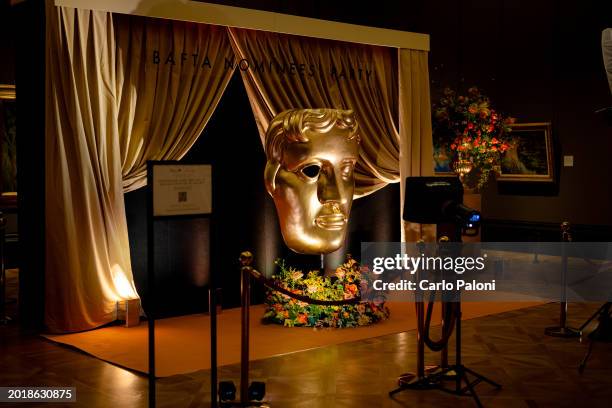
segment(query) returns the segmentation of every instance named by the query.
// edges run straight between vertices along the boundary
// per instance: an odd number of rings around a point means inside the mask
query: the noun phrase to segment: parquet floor
[[[485,384],[478,385],[477,390],[486,407],[608,407],[612,405],[612,344],[597,343],[585,372],[579,375],[577,368],[587,348],[576,339],[566,340],[546,337],[542,328],[554,324],[558,314],[558,304],[548,304],[467,321],[463,325],[464,340],[463,357],[467,366],[503,384],[503,390],[495,391]],[[468,397],[458,397],[437,391],[408,391],[400,393],[393,401],[386,393],[395,387],[397,374],[415,369],[415,332],[407,332],[295,353],[252,362],[251,379],[266,381],[267,397],[273,407],[305,408],[358,407],[472,407],[474,402]],[[37,385],[76,386],[78,403],[65,406],[100,407],[146,407],[147,381],[144,377],[104,362],[75,350],[53,344],[36,336],[24,335],[14,326],[0,327],[0,385]],[[201,371],[186,375],[171,376],[158,381],[158,407],[208,407],[209,371]],[[596,309],[599,305],[570,305],[570,322],[577,326]],[[239,366],[233,365],[220,368],[219,379],[231,379],[238,383]],[[428,363],[437,363],[437,356],[428,353]]]

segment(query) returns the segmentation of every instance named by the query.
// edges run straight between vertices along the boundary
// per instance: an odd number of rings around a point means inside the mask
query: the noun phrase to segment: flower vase
[[[460,180],[464,187],[464,189],[467,188],[466,183],[466,178],[468,174],[472,171],[474,167],[472,161],[467,159],[462,158],[461,154],[459,154],[458,158],[453,164],[453,169],[458,175]]]

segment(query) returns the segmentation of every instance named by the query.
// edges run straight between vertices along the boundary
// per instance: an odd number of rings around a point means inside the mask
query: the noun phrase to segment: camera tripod
[[[455,334],[456,346],[456,359],[455,364],[444,367],[442,366],[436,371],[431,370],[426,374],[421,375],[407,374],[402,375],[398,381],[399,387],[389,392],[390,397],[404,390],[423,390],[436,389],[456,395],[463,396],[472,396],[476,404],[479,408],[483,407],[474,387],[479,383],[484,382],[489,384],[497,389],[501,388],[500,384],[472,370],[464,365],[461,358],[461,320],[462,316],[460,300],[455,304],[456,310]],[[442,384],[446,380],[455,380],[455,388],[447,388]],[[419,354],[418,357],[420,359],[425,357]],[[475,378],[470,380],[468,374]],[[422,364],[422,360],[418,363]]]
[[[586,365],[592,353],[595,342],[612,342],[612,317],[611,312],[612,302],[606,302],[588,319],[583,324],[579,329],[579,330],[582,335],[583,330],[597,317],[599,324],[588,336],[589,340],[590,340],[587,351],[583,359],[578,368],[580,373],[582,373],[586,367]]]
[[[424,308],[422,300],[416,303],[418,324],[417,335],[418,340],[417,349],[417,374],[410,373],[401,375],[398,382],[399,387],[389,392],[390,397],[404,390],[425,390],[436,389],[459,396],[472,396],[478,408],[483,406],[475,390],[475,386],[483,381],[497,389],[502,388],[500,384],[465,366],[462,361],[462,317],[460,292],[456,292],[455,297],[452,302],[443,303],[443,310],[442,339],[437,342],[433,342],[428,337],[431,312],[434,299],[430,297],[426,320],[423,320]],[[424,346],[426,342],[426,336],[428,345],[433,351],[441,351],[441,362],[440,367],[426,370],[424,364]],[[448,365],[448,341],[453,330],[453,324],[455,332],[455,364]],[[450,236],[454,238],[456,242],[461,242],[460,232],[452,225]],[[444,386],[444,380],[454,380],[456,386],[449,388]],[[439,240],[440,244],[449,242],[448,237],[443,236]],[[448,226],[438,225],[438,231]],[[473,376],[471,380],[468,375]]]

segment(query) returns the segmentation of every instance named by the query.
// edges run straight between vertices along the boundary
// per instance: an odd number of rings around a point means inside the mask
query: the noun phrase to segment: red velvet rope
[[[361,302],[361,297],[357,297],[349,299],[333,301],[320,300],[309,298],[311,297],[296,294],[287,289],[280,286],[272,280],[266,278],[259,272],[249,266],[243,266],[242,269],[247,272],[259,282],[271,289],[279,292],[296,300],[311,304],[326,306],[338,306],[352,304],[356,304]]]

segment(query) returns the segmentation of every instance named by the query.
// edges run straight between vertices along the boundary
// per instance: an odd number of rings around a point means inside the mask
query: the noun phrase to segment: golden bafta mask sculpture
[[[329,109],[296,109],[283,112],[276,116],[271,123],[266,134],[265,149],[267,160],[264,176],[267,190],[274,199],[284,240],[288,247],[297,253],[312,254],[321,254],[333,252],[343,245],[354,192],[354,181],[353,170],[359,155],[359,139],[355,118],[352,111]]]

